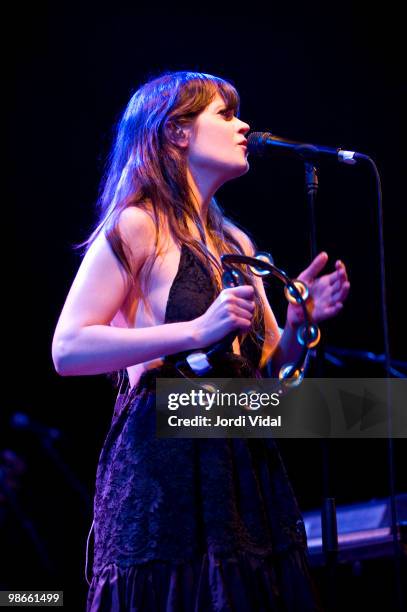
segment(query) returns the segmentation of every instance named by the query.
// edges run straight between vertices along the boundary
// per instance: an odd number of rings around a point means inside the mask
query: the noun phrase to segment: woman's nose
[[[240,120],[241,124],[242,124],[238,130],[244,134],[246,134],[250,129],[250,125]]]

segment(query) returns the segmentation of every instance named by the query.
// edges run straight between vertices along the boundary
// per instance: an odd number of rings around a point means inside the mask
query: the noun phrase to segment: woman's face
[[[247,150],[245,134],[250,130],[250,126],[239,119],[235,116],[233,110],[228,109],[220,94],[216,94],[215,98],[195,120],[190,129],[187,154],[189,167],[193,174],[199,173],[203,178],[212,179],[218,184],[222,184],[228,180],[240,176],[248,171]]]

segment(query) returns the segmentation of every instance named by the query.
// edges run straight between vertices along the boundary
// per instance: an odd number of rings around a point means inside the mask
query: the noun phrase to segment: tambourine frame
[[[261,269],[274,276],[284,284],[287,299],[300,305],[302,309],[305,323],[299,329],[297,335],[297,339],[303,348],[298,358],[294,364],[287,364],[280,369],[279,379],[284,379],[297,378],[299,373],[303,376],[303,370],[309,348],[316,346],[320,338],[319,328],[312,321],[306,305],[307,300],[309,296],[307,287],[304,281],[292,280],[286,273],[271,262],[271,256],[266,253],[257,253],[254,257],[236,254],[226,254],[221,256],[221,262],[225,271],[230,270],[234,270],[233,264],[244,264],[249,266],[254,274],[257,272],[252,268]],[[300,339],[300,330],[306,328],[314,330],[314,339],[303,343]],[[305,289],[304,294],[297,288],[296,284],[301,284]],[[268,262],[261,258],[265,255],[269,257]],[[262,277],[265,274],[257,274]],[[294,375],[298,372],[297,376]]]
[[[288,301],[300,305],[304,316],[304,322],[297,331],[297,339],[302,348],[301,352],[295,363],[284,364],[280,369],[279,379],[288,386],[297,386],[303,380],[306,361],[309,349],[314,347],[320,341],[320,330],[312,321],[306,305],[309,294],[308,288],[304,282],[296,279],[292,280],[284,271],[275,266],[270,255],[260,251],[254,257],[236,254],[225,254],[221,256],[221,261],[224,271],[222,279],[224,286],[227,272],[230,275],[226,278],[232,279],[232,286],[238,286],[243,279],[242,274],[233,264],[239,264],[248,265],[254,274],[260,276],[271,274],[280,280],[284,285],[285,295]],[[236,335],[232,333],[214,345],[206,351],[196,351],[192,353],[183,361],[177,362],[176,367],[183,376],[188,378],[184,370],[189,368],[197,376],[206,376],[212,369],[211,360],[223,351],[227,350]],[[262,273],[255,270],[262,270]]]

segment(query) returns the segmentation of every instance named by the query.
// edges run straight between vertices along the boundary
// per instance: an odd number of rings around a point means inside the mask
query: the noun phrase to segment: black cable
[[[390,351],[388,316],[386,293],[386,282],[385,259],[383,209],[381,180],[378,169],[373,159],[368,156],[364,156],[373,169],[376,181],[378,204],[377,210],[378,214],[379,246],[380,270],[381,306],[382,323],[384,346],[384,364],[386,373],[387,387],[387,412],[388,434],[387,443],[388,467],[390,491],[389,499],[390,503],[392,535],[394,554],[397,601],[400,611],[404,610],[403,603],[403,598],[401,574],[401,551],[398,538],[398,527],[397,510],[395,486],[395,473],[394,448],[392,434],[392,393],[390,381],[392,370]]]

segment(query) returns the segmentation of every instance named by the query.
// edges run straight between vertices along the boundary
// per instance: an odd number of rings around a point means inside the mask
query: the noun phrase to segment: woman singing
[[[280,333],[261,281],[242,265],[245,285],[222,289],[220,255],[225,253],[254,254],[254,245],[247,235],[226,217],[213,197],[221,185],[248,172],[246,136],[250,126],[238,118],[239,98],[234,86],[219,78],[202,73],[180,72],[164,74],[140,87],[132,97],[119,124],[100,198],[101,218],[86,244],[87,250],[60,315],[53,342],[53,360],[58,373],[65,376],[118,372],[127,374],[127,391],[119,396],[98,465],[94,503],[94,551],[93,576],[88,595],[87,610],[192,612],[285,610],[306,611],[319,609],[308,569],[305,528],[275,442],[270,439],[166,439],[155,436],[155,378],[180,376],[174,364],[179,355],[212,345],[234,331],[237,335],[229,352],[225,352],[211,377],[257,377],[270,359],[274,370],[295,359],[299,351],[295,330],[302,321],[302,308],[289,304],[285,329]],[[312,317],[315,322],[337,315],[350,289],[344,264],[338,261],[332,273],[319,276],[329,257],[321,252],[299,277],[306,282],[312,295]]]

